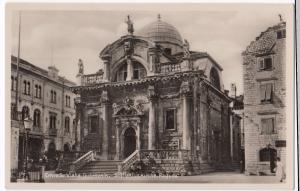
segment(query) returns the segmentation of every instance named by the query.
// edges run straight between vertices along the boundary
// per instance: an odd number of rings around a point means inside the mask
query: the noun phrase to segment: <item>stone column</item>
[[[137,148],[135,149],[140,150],[141,148],[141,121],[139,118],[137,121]]]
[[[133,74],[133,66],[132,61],[130,57],[128,57],[127,60],[127,74],[126,81],[128,81],[132,80]]]
[[[191,91],[190,90],[189,83],[187,82],[183,82],[181,86],[181,90],[182,100],[182,110],[183,114],[182,118],[183,124],[182,123],[183,133],[183,145],[182,143],[183,149],[191,150],[191,138],[189,118],[190,116],[190,95]]]
[[[107,91],[104,90],[102,93],[101,99],[102,107],[103,128],[103,133],[102,152],[102,156],[107,159],[108,159],[109,155],[108,157],[109,140],[109,121],[108,114],[109,116],[108,110],[109,102],[108,98]]]
[[[155,114],[156,116],[155,107],[156,109],[155,104],[157,97],[155,93],[154,86],[150,86],[148,89],[149,108],[149,121],[148,138],[148,149],[151,150],[156,149],[156,119]]]
[[[110,57],[111,59],[110,55],[106,54],[107,55],[103,55],[101,58],[103,61],[103,73],[104,71],[103,76],[103,80],[105,81],[109,81],[110,79],[110,67],[109,62],[110,64]]]
[[[115,160],[120,160],[120,123],[119,119],[116,119],[115,126],[116,124],[116,155]]]

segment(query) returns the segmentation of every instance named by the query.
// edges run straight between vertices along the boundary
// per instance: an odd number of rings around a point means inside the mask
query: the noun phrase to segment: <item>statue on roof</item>
[[[78,73],[81,74],[85,73],[84,72],[84,68],[82,59],[79,59],[78,63],[79,71]]]
[[[132,35],[133,35],[134,30],[133,23],[130,18],[130,15],[127,16],[127,21],[124,22],[127,23],[127,29],[129,34]]]
[[[190,49],[189,51],[190,47],[189,43],[185,38],[184,40],[184,45],[183,43],[184,53],[184,57],[186,58],[190,58]]]

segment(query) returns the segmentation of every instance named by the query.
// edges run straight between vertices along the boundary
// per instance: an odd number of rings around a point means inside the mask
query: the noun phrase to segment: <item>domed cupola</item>
[[[168,49],[172,49],[172,54],[182,51],[183,41],[181,36],[177,29],[169,23],[162,21],[160,15],[158,15],[158,19],[142,28],[140,31],[137,31],[137,35],[146,38],[151,41],[155,42],[155,43],[160,45],[164,48]]]

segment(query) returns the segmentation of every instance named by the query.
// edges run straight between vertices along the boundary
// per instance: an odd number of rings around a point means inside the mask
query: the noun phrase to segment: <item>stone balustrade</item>
[[[161,160],[166,159],[171,160],[175,159],[176,160],[184,160],[189,158],[189,150],[167,150],[163,149],[165,150],[142,150],[140,151],[140,155],[141,159],[145,159],[149,158]]]
[[[90,85],[97,84],[103,82],[103,74],[94,73],[96,74],[91,74],[85,75],[82,77],[82,81],[83,85]]]
[[[80,168],[89,162],[93,160],[94,160],[94,155],[95,155],[94,151],[90,151],[88,152],[79,158],[70,165],[70,172],[73,173],[74,173]]]
[[[120,164],[121,166],[119,167],[119,171],[125,171],[129,169],[135,162],[140,160],[140,152],[141,151],[137,150],[135,151],[129,156]]]
[[[180,72],[181,70],[181,65],[179,64],[165,64],[160,66],[161,68],[161,73],[165,73],[176,72]]]

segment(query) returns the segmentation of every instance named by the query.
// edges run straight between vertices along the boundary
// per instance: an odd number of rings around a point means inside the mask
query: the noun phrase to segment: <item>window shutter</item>
[[[266,84],[266,99],[267,101],[271,101],[272,95],[272,84],[270,83],[268,84]]]
[[[265,69],[272,69],[272,58],[265,58]]]
[[[261,127],[262,129],[261,130],[262,134],[266,134],[267,132],[266,128],[267,130],[266,119],[262,119],[261,122]]]
[[[260,68],[262,71],[265,67],[264,66],[264,62],[262,58],[259,63],[260,64]]]
[[[263,83],[260,87],[260,99],[261,101],[265,101],[266,97],[266,85],[264,84]]]

